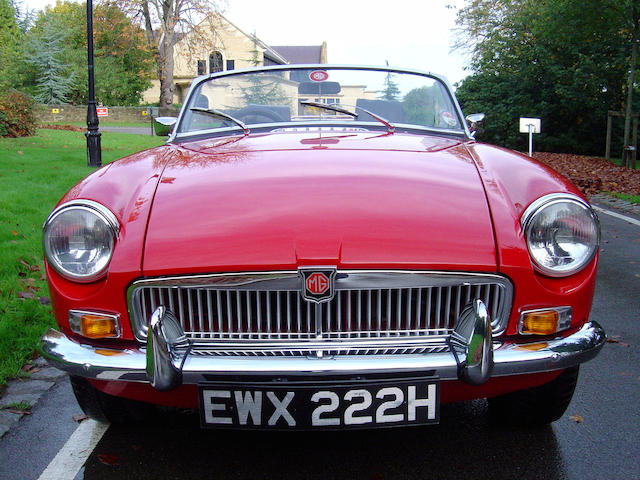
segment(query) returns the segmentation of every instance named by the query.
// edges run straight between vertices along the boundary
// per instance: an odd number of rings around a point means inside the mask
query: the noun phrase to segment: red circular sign
[[[306,283],[306,287],[308,292],[314,295],[319,295],[325,293],[329,288],[329,278],[325,274],[321,273],[313,273],[307,278]]]
[[[320,70],[314,70],[316,71],[312,71],[309,75],[309,78],[313,81],[317,82],[321,82],[326,81],[329,77],[328,73],[326,71]]]

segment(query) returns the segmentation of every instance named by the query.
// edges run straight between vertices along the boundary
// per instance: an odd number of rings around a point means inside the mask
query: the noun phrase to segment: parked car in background
[[[435,74],[388,68],[305,65],[268,67],[211,74],[195,79],[178,118],[164,122],[172,129],[166,145],[132,155],[103,167],[69,190],[44,224],[44,251],[52,301],[59,328],[45,333],[42,351],[51,363],[69,372],[78,402],[89,416],[120,422],[143,415],[151,404],[198,409],[203,427],[286,429],[364,428],[437,423],[441,403],[487,397],[494,418],[528,425],[552,422],[564,413],[577,383],[579,365],[597,355],[606,338],[602,327],[589,317],[598,260],[599,227],[596,215],[580,192],[560,175],[525,155],[476,142],[470,129],[483,116],[464,117],[448,83]]]

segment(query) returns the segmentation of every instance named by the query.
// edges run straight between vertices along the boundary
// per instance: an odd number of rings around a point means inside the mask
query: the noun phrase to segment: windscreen
[[[198,85],[192,92],[185,107],[177,133],[186,133],[222,129],[235,129],[260,125],[269,125],[281,127],[321,124],[346,124],[357,126],[380,125],[381,119],[399,127],[417,127],[447,131],[463,132],[462,123],[447,86],[438,79],[425,75],[387,70],[324,68],[309,69],[294,68],[278,70],[257,70],[213,77]]]

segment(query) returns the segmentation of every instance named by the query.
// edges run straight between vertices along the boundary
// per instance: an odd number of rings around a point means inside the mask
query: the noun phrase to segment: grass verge
[[[622,158],[610,158],[609,160],[616,165],[621,166],[623,166]],[[635,168],[636,170],[640,169],[640,156],[637,157],[636,162]]]
[[[130,122],[122,122],[101,120],[99,122],[99,126],[106,126],[129,127],[144,127],[151,128],[150,121]],[[72,125],[85,128],[85,130],[87,126],[86,122],[43,122],[40,124],[59,125]]]
[[[93,170],[86,166],[86,140],[83,133],[41,129],[36,136],[14,139],[0,139],[0,385],[5,383],[6,379],[18,376],[24,363],[31,358],[41,335],[50,326],[54,325],[43,268],[41,241],[41,225],[59,199],[68,189]],[[147,136],[104,132],[102,136],[102,159],[105,164],[123,156],[164,143],[162,138]]]
[[[640,195],[634,195],[622,193],[610,192],[604,192],[611,196],[617,198],[636,204],[640,204]]]

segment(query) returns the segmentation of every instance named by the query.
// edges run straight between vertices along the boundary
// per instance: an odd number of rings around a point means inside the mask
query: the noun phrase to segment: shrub
[[[15,90],[10,90],[5,93],[0,93],[0,136],[5,137],[20,137],[33,135],[36,130],[36,124],[33,101],[26,95]]]

